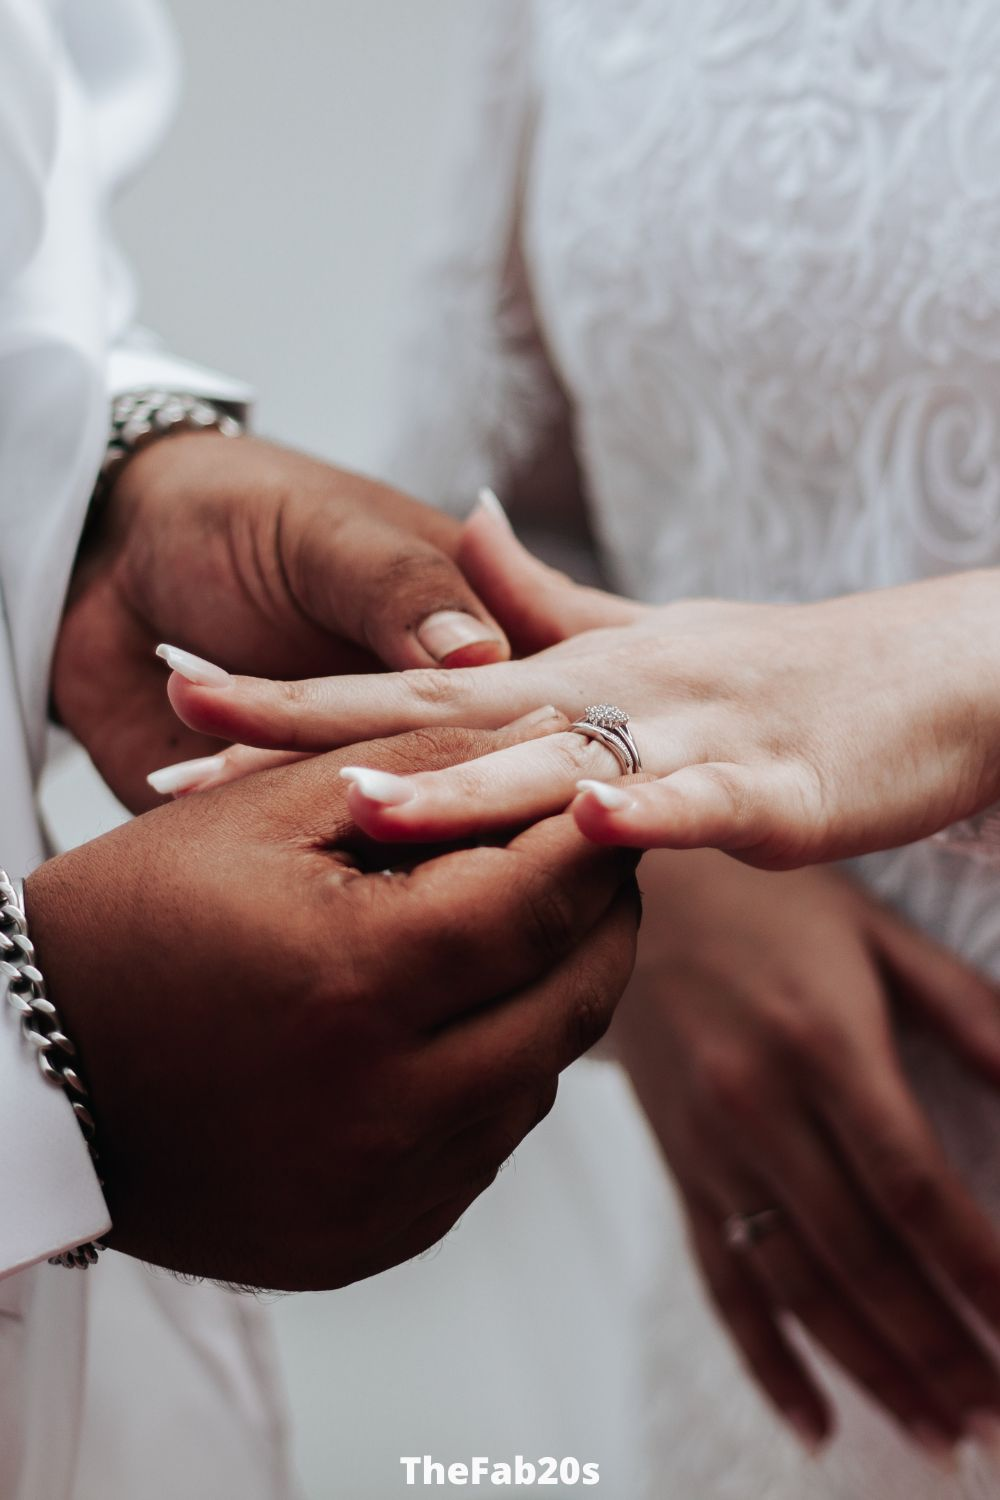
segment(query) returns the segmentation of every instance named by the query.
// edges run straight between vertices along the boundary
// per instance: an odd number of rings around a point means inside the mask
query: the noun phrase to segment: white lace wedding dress
[[[515,224],[542,337],[569,401],[591,518],[608,574],[622,591],[650,601],[703,593],[759,599],[817,598],[1000,561],[1000,7],[988,0],[483,0],[475,7],[484,64],[476,82],[478,124],[464,133],[464,168],[421,299],[419,335],[403,368],[408,387],[394,470],[429,496],[465,505],[486,477],[502,485],[546,440],[557,404],[508,273]],[[782,1439],[704,1307],[676,1219],[657,1213],[633,1232],[655,1235],[634,1333],[648,1400],[642,1423],[648,1500],[912,1500],[1000,1496],[1000,1472],[972,1453],[952,1480],[910,1452],[871,1407],[837,1382],[841,1436],[817,1466]],[[1000,873],[930,843],[862,864],[867,878],[919,924],[1000,976]],[[1000,1215],[1000,1104],[928,1045],[903,1038],[917,1087],[948,1147],[983,1200]]]

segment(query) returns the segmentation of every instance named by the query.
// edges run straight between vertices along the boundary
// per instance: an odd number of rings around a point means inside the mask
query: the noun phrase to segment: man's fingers
[[[596,589],[582,587],[538,560],[518,541],[494,495],[487,491],[464,527],[459,547],[459,560],[464,573],[524,654],[535,652],[582,631],[605,626],[632,623],[641,612],[639,606]]]
[[[615,858],[583,840],[567,816],[536,825],[504,847],[484,847],[447,854],[419,865],[408,874],[364,883],[367,889],[355,891],[359,920],[371,913],[379,929],[394,932],[392,949],[374,948],[370,962],[390,970],[380,981],[387,986],[396,975],[401,1013],[422,1028],[435,1028],[536,982],[570,955],[625,889],[633,900],[635,859],[630,851],[615,851]],[[399,953],[406,953],[405,974],[399,974]]]
[[[315,752],[437,725],[497,728],[552,701],[552,670],[532,663],[507,663],[476,668],[330,677],[284,682],[232,675],[213,683],[192,680],[176,669],[167,683],[171,705],[184,723],[204,734],[260,748]]]
[[[506,636],[465,579],[456,563],[440,548],[409,529],[359,509],[333,520],[319,511],[299,552],[298,572],[304,607],[317,624],[372,651],[383,663],[394,669],[444,666],[469,666],[509,659],[510,651]]]
[[[358,823],[370,836],[386,842],[463,838],[532,821],[562,811],[573,798],[580,777],[616,777],[621,768],[608,748],[575,732],[562,732],[496,751],[482,758],[441,770],[400,778],[388,777],[361,764],[347,768],[341,774],[352,783],[349,803]]]
[[[540,980],[487,1008],[461,1017],[442,1031],[427,1056],[444,1082],[441,1091],[442,1105],[455,1121],[486,1118],[508,1107],[511,1099],[529,1090],[543,1097],[559,1074],[602,1038],[631,974],[634,961],[639,909],[636,890],[631,884],[617,894],[610,907],[566,957]]]
[[[761,1390],[795,1434],[811,1450],[818,1448],[829,1435],[833,1424],[827,1403],[800,1356],[786,1337],[769,1302],[743,1263],[726,1249],[717,1219],[706,1206],[688,1197],[686,1203],[691,1240],[701,1268],[710,1300]]]

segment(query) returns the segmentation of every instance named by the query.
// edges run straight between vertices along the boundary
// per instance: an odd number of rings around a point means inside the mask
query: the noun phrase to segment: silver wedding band
[[[587,738],[600,743],[614,755],[624,775],[635,774],[642,770],[641,758],[629,727],[629,717],[622,709],[610,704],[596,704],[588,707],[582,718],[571,725],[571,729]]]
[[[750,1213],[733,1213],[725,1221],[723,1227],[723,1237],[727,1248],[736,1253],[744,1254],[752,1250],[765,1239],[779,1228],[783,1219],[782,1210],[773,1207]]]

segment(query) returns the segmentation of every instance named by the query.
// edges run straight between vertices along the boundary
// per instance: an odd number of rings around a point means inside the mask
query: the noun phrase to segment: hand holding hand
[[[923,837],[999,798],[1000,686],[996,577],[968,574],[814,605],[772,606],[693,601],[654,609],[633,605],[569,583],[524,553],[509,530],[483,509],[468,526],[460,558],[466,573],[521,647],[538,652],[525,660],[448,673],[437,671],[271,684],[238,677],[211,689],[173,678],[170,697],[184,721],[202,731],[255,746],[308,751],[426,724],[497,725],[541,704],[553,704],[570,722],[596,701],[616,703],[628,713],[649,780],[644,784],[593,786],[573,802],[574,817],[596,841],[677,847],[718,846],[757,866],[782,868],[847,856]],[[574,799],[578,781],[606,783],[620,771],[608,750],[565,732],[472,764],[399,784],[371,781],[353,793],[352,808],[364,827],[382,839],[449,837],[555,811]],[[215,779],[261,763],[242,749],[216,767]]]
[[[77,1045],[94,1104],[115,1248],[179,1271],[252,1285],[294,1289],[332,1287],[375,1273],[428,1247],[445,1233],[554,1102],[558,1073],[601,1036],[631,970],[638,913],[631,855],[588,845],[567,816],[541,824],[499,846],[429,856],[388,879],[347,809],[338,755],[271,772],[199,798],[166,806],[42,866],[27,882],[28,918],[49,989]],[[366,754],[389,771],[444,763],[484,749],[484,737],[448,730],[366,747]]]
[[[781,1327],[782,1314],[792,1313],[814,1338],[916,1441],[943,1457],[964,1434],[996,1444],[1000,1420],[1000,1380],[992,1358],[968,1327],[961,1305],[972,1307],[994,1333],[1000,1332],[1000,1239],[943,1154],[900,1066],[890,1006],[899,1006],[932,1027],[993,1084],[1000,1085],[1000,997],[993,986],[840,877],[823,871],[768,876],[711,853],[649,856],[642,874],[648,915],[635,976],[611,1033],[678,1185],[708,1292],[759,1385],[806,1441],[821,1442],[833,1423],[820,1388]],[[771,1208],[780,1215],[757,1245],[736,1253],[724,1243],[727,1217]]]
[[[167,436],[138,453],[125,465],[78,560],[53,664],[53,697],[57,714],[83,744],[116,794],[135,811],[156,801],[144,777],[167,760],[204,755],[216,745],[179,725],[163,698],[163,670],[152,657],[157,644],[165,639],[242,671],[289,677],[322,672],[371,671],[381,663],[394,668],[447,667],[506,659],[509,649],[505,637],[454,563],[460,528],[440,513],[384,486],[263,442],[204,433]]]

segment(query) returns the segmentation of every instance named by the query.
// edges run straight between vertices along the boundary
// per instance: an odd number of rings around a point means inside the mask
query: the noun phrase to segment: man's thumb
[[[368,519],[359,528],[356,542],[348,527],[339,529],[335,559],[311,558],[305,600],[309,613],[321,627],[333,630],[370,651],[389,669],[474,666],[506,661],[511,653],[505,634],[481,602],[453,559],[431,541]]]

